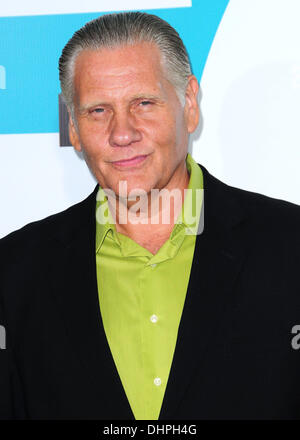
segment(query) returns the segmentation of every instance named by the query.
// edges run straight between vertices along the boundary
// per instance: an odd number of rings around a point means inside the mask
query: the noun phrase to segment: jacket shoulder
[[[234,187],[228,185],[229,189],[246,211],[250,214],[252,218],[255,218],[257,222],[265,223],[267,221],[269,225],[279,226],[281,224],[287,226],[296,227],[299,231],[300,219],[300,206],[294,203],[281,199],[272,197],[258,193]]]
[[[96,189],[85,199],[73,205],[58,213],[53,214],[43,219],[37,221],[31,222],[17,230],[12,232],[0,239],[0,256],[6,260],[11,256],[16,255],[20,252],[28,252],[32,254],[36,248],[44,247],[59,234],[63,234],[77,227],[86,220],[87,209],[92,208],[95,202]]]
[[[300,206],[292,202],[282,199],[273,197],[252,191],[247,190],[232,186],[229,185],[222,182],[223,185],[227,185],[225,186],[238,197],[241,201],[245,200],[252,205],[258,205],[265,206],[269,208],[282,209],[290,209],[295,212],[300,212]]]
[[[208,200],[210,197],[210,189],[214,188],[212,192],[215,196],[215,199],[219,200],[223,205],[237,207],[248,214],[248,218],[257,226],[262,225],[266,225],[271,228],[274,227],[278,228],[281,224],[286,230],[287,226],[293,229],[297,229],[299,236],[300,216],[300,206],[294,203],[281,199],[272,197],[259,193],[232,186],[220,180],[209,173],[203,166],[199,164],[201,167],[207,182],[207,188],[204,184],[204,190],[208,188]],[[210,203],[216,203],[213,199]],[[230,213],[225,214],[230,216]]]

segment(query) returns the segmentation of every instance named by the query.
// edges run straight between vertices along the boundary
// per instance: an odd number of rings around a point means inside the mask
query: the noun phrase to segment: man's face
[[[173,86],[167,79],[160,60],[160,52],[155,45],[148,43],[139,43],[132,46],[125,46],[112,49],[103,49],[95,51],[87,50],[80,53],[76,60],[74,82],[74,105],[78,131],[70,118],[70,139],[75,148],[83,151],[87,164],[102,187],[111,189],[118,195],[118,181],[127,181],[127,191],[133,191],[138,196],[137,188],[142,189],[148,193],[154,188],[161,189],[165,187],[172,189],[182,181],[188,145],[188,134],[196,129],[199,113],[197,102],[198,83],[194,76],[191,76],[186,94],[186,105],[182,107]],[[133,161],[119,162],[135,158]]]

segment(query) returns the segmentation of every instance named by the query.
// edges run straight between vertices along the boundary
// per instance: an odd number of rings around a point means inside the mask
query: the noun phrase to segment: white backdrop
[[[202,77],[201,83],[203,94],[202,104],[203,122],[203,132],[193,151],[196,158],[208,167],[211,172],[229,184],[300,204],[300,28],[299,24],[300,0],[230,0],[215,38]]]
[[[300,175],[298,171],[300,138],[299,129],[300,91],[300,28],[298,23],[300,15],[300,0],[230,0],[211,48],[201,81],[203,126],[193,137],[190,150],[196,160],[206,166],[212,174],[229,184],[300,204]],[[0,224],[0,237],[28,223],[59,211],[83,199],[94,188],[95,182],[82,159],[70,148],[58,148],[58,133],[1,135],[0,190],[1,209]],[[192,2],[164,0],[159,1],[139,0],[138,8],[169,7],[180,5],[188,5]],[[1,7],[0,16],[19,14],[16,2],[12,1]],[[111,10],[124,9],[124,3],[131,9],[130,2],[113,0]],[[85,7],[82,11],[93,10],[95,2],[84,1]],[[29,1],[22,13],[32,13],[31,7],[35,2]],[[38,13],[44,13],[42,6],[36,2]],[[53,9],[62,2],[53,1]]]

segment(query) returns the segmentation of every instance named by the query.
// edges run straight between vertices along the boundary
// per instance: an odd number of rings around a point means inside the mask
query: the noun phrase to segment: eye
[[[93,110],[93,112],[98,113],[103,113],[104,111],[104,109],[102,108],[97,108]]]
[[[145,106],[153,104],[151,103],[153,102],[146,100],[142,101],[140,103],[141,106]]]

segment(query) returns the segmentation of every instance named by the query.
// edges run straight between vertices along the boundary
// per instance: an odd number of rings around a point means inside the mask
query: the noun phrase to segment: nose
[[[114,114],[111,123],[109,140],[111,146],[127,146],[133,143],[141,140],[141,134],[137,128],[135,127],[135,123],[134,116],[127,112],[121,112],[123,113]]]

